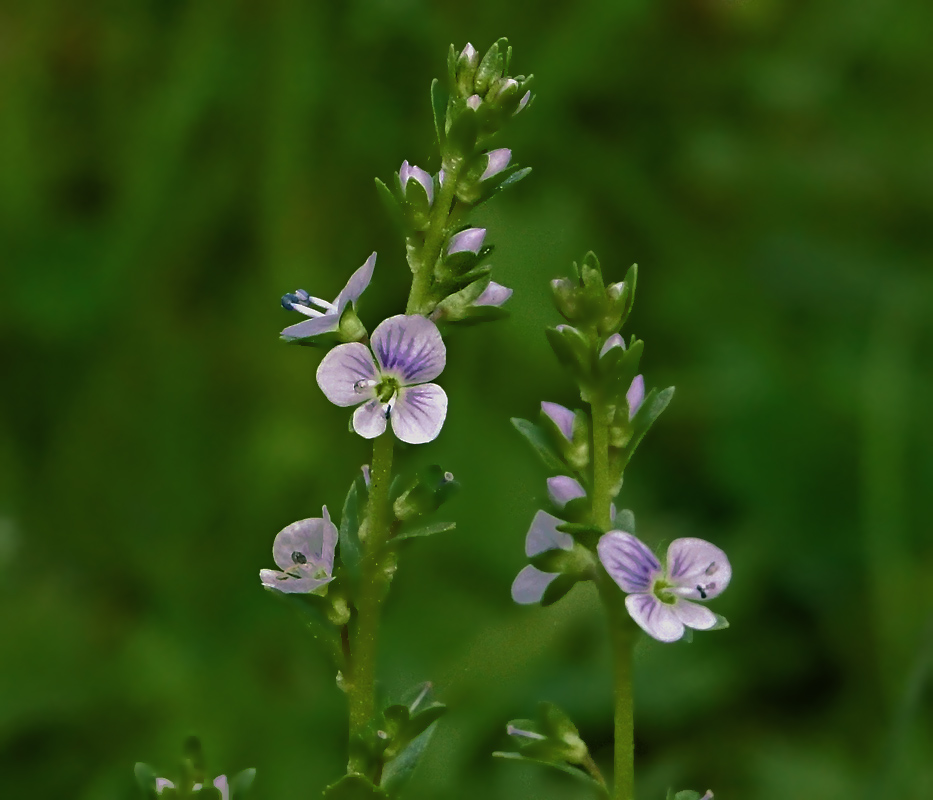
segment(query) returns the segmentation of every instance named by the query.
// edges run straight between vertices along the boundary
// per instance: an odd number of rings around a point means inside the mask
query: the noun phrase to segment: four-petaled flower
[[[354,272],[346,285],[332,303],[313,296],[302,290],[283,296],[281,303],[286,309],[296,311],[312,318],[288,327],[281,332],[281,336],[288,340],[303,339],[333,332],[339,328],[340,318],[347,306],[352,303],[355,307],[357,301],[372,279],[376,256],[374,251],[364,264]]]
[[[317,370],[317,382],[327,398],[333,403],[341,407],[359,406],[353,414],[353,429],[364,438],[374,438],[382,434],[390,421],[395,435],[402,441],[412,444],[428,443],[439,435],[447,413],[447,396],[442,388],[430,382],[443,371],[446,361],[446,349],[436,325],[427,318],[417,315],[396,315],[385,320],[373,331],[370,348],[358,342],[339,345],[327,354]]]
[[[726,589],[731,579],[731,566],[724,552],[710,543],[697,538],[682,538],[672,541],[667,551],[667,565],[663,567],[648,547],[632,534],[620,531],[611,531],[600,538],[597,548],[600,561],[610,576],[627,595],[624,603],[635,622],[654,638],[663,642],[674,642],[684,635],[685,626],[702,631],[722,625],[722,619],[707,608],[692,601],[713,599]]]
[[[323,518],[309,518],[292,523],[277,534],[273,546],[273,558],[280,570],[262,569],[259,574],[263,585],[287,593],[309,593],[331,582],[338,534],[336,526],[331,522],[327,507],[323,507]]]

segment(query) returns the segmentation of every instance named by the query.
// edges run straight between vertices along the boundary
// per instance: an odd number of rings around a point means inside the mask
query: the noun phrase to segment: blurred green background
[[[312,798],[344,769],[345,699],[297,617],[258,586],[276,531],[293,520],[337,508],[368,449],[314,385],[318,353],[276,341],[289,316],[277,301],[298,286],[330,298],[374,248],[380,259],[360,313],[370,325],[402,309],[409,279],[400,242],[382,212],[371,179],[390,176],[404,158],[433,168],[428,82],[444,75],[446,45],[511,37],[514,71],[538,76],[538,99],[502,140],[534,174],[483,210],[498,280],[516,289],[508,322],[460,332],[448,340],[449,421],[437,442],[399,456],[405,466],[439,461],[465,484],[446,514],[459,530],[411,548],[402,560],[387,613],[380,674],[392,692],[429,678],[452,708],[409,792],[414,798],[576,798],[581,790],[557,776],[491,760],[509,718],[529,715],[540,698],[565,706],[604,765],[611,760],[609,663],[602,616],[593,592],[579,588],[550,610],[514,607],[508,585],[523,563],[523,534],[544,496],[544,475],[507,420],[535,414],[540,399],[575,403],[541,331],[554,321],[546,284],[592,247],[615,280],[636,260],[642,269],[631,331],[645,339],[648,385],[677,385],[676,398],[633,460],[623,494],[649,543],[695,534],[728,550],[736,579],[716,606],[733,628],[670,647],[644,640],[637,658],[639,797],[660,799],[668,786],[715,789],[717,799],[933,798],[931,535],[933,464],[931,349],[933,155],[929,3],[825,0],[584,0],[506,5],[488,0],[440,7],[416,0],[218,2],[33,0],[0,9],[0,410],[0,794],[5,798],[132,799],[135,760],[173,770],[185,733],[200,732],[214,773],[256,766],[258,800]]]

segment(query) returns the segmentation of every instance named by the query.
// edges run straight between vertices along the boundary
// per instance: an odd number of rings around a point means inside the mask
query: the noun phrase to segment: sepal
[[[556,763],[536,758],[526,756],[520,753],[497,751],[491,754],[495,757],[513,761],[539,765],[558,770],[578,780],[586,785],[600,797],[609,800],[610,796],[607,788],[579,768],[562,763]]]
[[[360,774],[348,774],[324,790],[323,796],[324,800],[376,800],[389,796],[382,790]]]
[[[437,510],[460,489],[460,484],[455,479],[452,473],[444,471],[439,465],[432,465],[420,471],[410,483],[397,494],[393,493],[393,512],[397,520],[405,522]]]
[[[553,472],[560,473],[564,471],[565,467],[560,457],[553,448],[550,438],[541,427],[530,421],[520,418],[511,418],[511,422],[516,429],[526,440],[548,469]]]

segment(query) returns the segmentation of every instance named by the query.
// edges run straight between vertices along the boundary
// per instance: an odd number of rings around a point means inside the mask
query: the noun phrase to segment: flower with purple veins
[[[673,642],[683,637],[686,627],[698,630],[709,630],[723,625],[723,619],[698,602],[713,599],[726,589],[731,579],[731,565],[724,552],[710,543],[697,538],[682,538],[672,541],[667,551],[667,565],[663,567],[648,547],[632,534],[620,531],[611,531],[600,538],[597,548],[599,558],[610,577],[626,593],[625,604],[634,621],[652,637],[663,642]]]
[[[310,295],[303,290],[284,295],[281,301],[283,307],[303,314],[312,318],[290,326],[281,331],[281,336],[288,340],[303,339],[333,332],[338,330],[341,316],[348,305],[356,303],[371,281],[377,253],[373,252],[363,265],[355,271],[332,303]]]
[[[410,180],[414,180],[422,186],[425,192],[429,206],[433,204],[434,185],[432,176],[426,171],[414,165],[410,165],[406,159],[399,170],[399,178],[402,195],[406,196],[407,185]]]
[[[395,435],[402,441],[412,444],[426,443],[437,437],[446,417],[448,401],[444,389],[430,382],[443,371],[446,363],[446,349],[436,325],[427,318],[417,315],[396,315],[385,320],[372,332],[371,349],[358,341],[339,345],[325,356],[317,370],[317,381],[328,400],[341,407],[358,406],[352,417],[353,430],[365,438],[375,438],[383,433],[390,421]]]
[[[480,181],[484,181],[500,173],[507,168],[511,158],[511,150],[508,148],[501,148],[487,152],[487,163],[483,173],[480,177]]]
[[[486,229],[482,228],[467,228],[453,235],[450,240],[447,251],[448,255],[453,255],[463,252],[470,252],[477,256],[482,248],[486,233]]]
[[[525,553],[529,558],[551,550],[561,549],[569,552],[573,549],[574,541],[571,535],[557,530],[558,525],[563,525],[564,521],[543,511],[538,511],[526,536]],[[552,581],[557,578],[559,574],[545,572],[531,565],[527,565],[519,573],[512,584],[511,593],[514,602],[521,604],[533,604],[541,601],[545,591]]]
[[[280,570],[263,569],[259,572],[263,585],[285,593],[310,593],[329,583],[332,579],[338,532],[335,525],[331,522],[328,511],[323,507],[323,518],[309,518],[292,523],[277,534],[273,546],[273,558]]]

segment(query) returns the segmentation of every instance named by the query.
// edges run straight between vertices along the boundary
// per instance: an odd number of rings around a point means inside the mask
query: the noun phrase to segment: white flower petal
[[[617,531],[612,531],[601,537],[597,546],[599,558],[608,573],[624,592],[628,593],[649,591],[655,579],[662,574],[661,565],[647,546],[634,536],[628,533]]]
[[[355,303],[371,282],[377,255],[374,251],[363,265],[352,274],[348,282],[338,295],[334,302],[337,319],[349,303]]]
[[[671,642],[679,640],[684,634],[684,625],[676,616],[671,605],[665,604],[652,594],[637,593],[628,595],[625,599],[625,603],[630,615],[637,624],[652,637],[663,642]]]
[[[557,530],[557,526],[565,524],[563,520],[543,511],[538,511],[526,535],[525,552],[528,558],[550,550],[559,549],[567,551],[572,550],[574,542],[572,535]]]
[[[373,439],[385,432],[387,425],[385,406],[378,399],[373,399],[357,408],[353,415],[352,422],[354,431],[366,439]]]
[[[321,362],[316,373],[317,383],[327,398],[336,405],[344,407],[358,404],[372,398],[374,394],[372,385],[364,385],[369,381],[374,382],[378,380],[377,368],[369,349],[361,343],[354,342],[339,345],[330,351]]]
[[[581,497],[585,497],[585,491],[581,484],[571,477],[562,475],[553,477],[547,479],[548,494],[551,501],[557,509],[563,509],[570,501]]]
[[[540,602],[545,591],[552,581],[559,576],[555,573],[546,573],[529,564],[519,572],[512,585],[511,590],[512,599],[518,604],[531,604]]]
[[[431,441],[437,437],[446,419],[448,400],[445,392],[440,386],[431,383],[406,387],[400,389],[395,406],[392,409],[390,416],[393,431],[400,440],[412,444],[421,444]]]
[[[325,518],[312,518],[296,521],[279,532],[275,538],[273,546],[273,559],[280,569],[286,570],[301,564],[307,564],[315,568],[323,568],[329,576],[332,569],[338,531],[331,521],[325,507]]]
[[[336,331],[339,326],[339,314],[324,314],[289,326],[282,330],[280,335],[287,339],[301,339]],[[299,306],[294,310],[300,310]]]
[[[396,376],[404,387],[431,381],[443,371],[446,361],[446,348],[436,325],[428,319],[419,315],[396,315],[385,320],[377,326],[372,335],[371,342],[376,359],[383,372]]]
[[[667,579],[679,588],[677,595],[695,600],[711,599],[722,593],[731,581],[731,565],[725,553],[718,547],[702,539],[689,537],[675,540],[670,544],[667,553]]]
[[[678,601],[672,606],[675,614],[684,625],[691,628],[699,630],[707,630],[715,626],[717,622],[717,618],[716,614],[706,607],[692,602],[688,600],[678,599]]]

